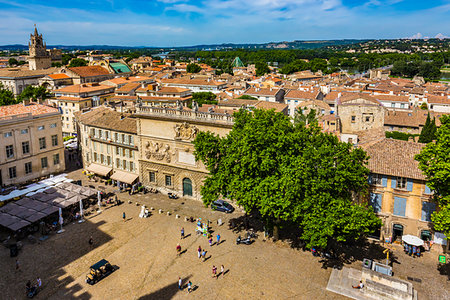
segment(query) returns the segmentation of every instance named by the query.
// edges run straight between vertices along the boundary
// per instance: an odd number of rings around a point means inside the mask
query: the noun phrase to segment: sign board
[[[439,263],[446,264],[446,256],[444,255],[439,255]]]

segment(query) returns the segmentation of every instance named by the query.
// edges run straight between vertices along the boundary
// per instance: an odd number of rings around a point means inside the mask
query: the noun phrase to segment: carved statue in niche
[[[145,152],[145,156],[148,160],[149,159],[153,158],[157,160],[164,160],[169,163],[171,162],[171,158],[173,154],[170,150],[170,146],[167,144],[165,144],[157,142],[153,143],[149,141],[147,141],[145,145],[147,150]]]
[[[177,140],[189,140],[194,138],[198,131],[198,128],[189,124],[185,122],[181,124],[174,125],[175,135],[174,139]]]

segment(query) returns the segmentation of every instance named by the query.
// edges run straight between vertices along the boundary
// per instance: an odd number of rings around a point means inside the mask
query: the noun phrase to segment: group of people
[[[413,246],[406,243],[404,243],[404,252],[410,256],[417,257],[415,256],[420,257],[421,255],[421,247],[419,246]]]
[[[37,276],[36,282],[33,286],[30,280],[27,281],[26,285],[26,289],[27,293],[33,292],[34,293],[39,290],[41,289],[42,285],[42,281],[39,276],[38,278]]]
[[[187,286],[187,289],[188,293],[191,293],[192,289],[193,289],[192,282],[189,280],[186,286]],[[178,284],[178,286],[179,290],[183,290],[184,286],[183,287],[183,282],[181,277],[179,277]]]
[[[196,231],[197,234],[204,234],[206,228],[206,235],[210,248],[214,245],[219,245],[221,241],[220,233],[216,235],[216,241],[217,242],[213,243],[213,235],[209,232],[209,228],[208,224],[202,224],[201,219],[198,219],[196,223],[197,226]],[[218,278],[221,274],[222,276],[225,274],[225,270],[224,265],[221,265],[219,274],[217,267],[213,264],[212,271],[212,277]],[[203,262],[207,260],[206,255],[207,251],[199,245],[197,251],[198,259],[202,259]],[[177,256],[181,255],[182,251],[181,245],[178,243],[176,247]],[[181,240],[185,239],[185,230],[183,226],[180,231],[181,235],[180,238]],[[181,277],[179,277],[178,283],[178,287],[181,291],[183,288],[183,283]],[[192,282],[188,281],[187,285],[188,293],[192,292]]]

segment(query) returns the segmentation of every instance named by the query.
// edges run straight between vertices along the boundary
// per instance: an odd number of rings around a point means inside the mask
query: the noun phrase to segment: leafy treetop
[[[450,239],[450,116],[446,115],[440,117],[441,125],[437,131],[436,142],[428,143],[423,149],[420,154],[416,155],[416,160],[419,161],[419,167],[425,175],[427,180],[427,184],[430,189],[434,191],[434,199],[441,208],[438,212],[434,212],[432,216],[432,220],[434,223],[434,228],[439,231],[443,231]]]
[[[226,195],[247,211],[258,210],[267,223],[277,226],[282,221],[294,222],[300,226],[302,233],[301,238],[305,240],[308,246],[326,247],[331,239],[342,241],[354,239],[370,232],[381,223],[371,209],[351,201],[354,194],[366,191],[368,170],[365,166],[368,158],[363,150],[346,143],[339,142],[336,136],[321,132],[317,123],[313,122],[306,126],[301,122],[294,125],[287,116],[277,112],[257,109],[251,112],[242,109],[235,113],[234,125],[228,136],[220,137],[209,132],[200,132],[194,141],[196,159],[203,161],[210,173],[201,189],[204,203],[208,205],[222,195]]]

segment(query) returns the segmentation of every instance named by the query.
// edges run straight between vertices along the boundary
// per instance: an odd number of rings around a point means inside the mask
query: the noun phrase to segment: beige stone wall
[[[225,137],[231,129],[231,125],[226,126],[212,121],[208,122],[195,120],[185,120],[174,118],[155,118],[139,117],[138,123],[138,133],[140,144],[140,179],[143,184],[147,186],[156,188],[164,193],[173,192],[181,196],[183,195],[183,178],[189,178],[192,183],[192,198],[201,200],[200,188],[204,179],[209,173],[201,161],[196,161],[194,155],[194,148],[192,141],[195,137],[195,133],[201,131],[209,131]],[[172,184],[167,186],[165,180],[165,175],[172,176]],[[149,176],[150,172],[154,172],[156,181],[151,183]]]
[[[50,116],[17,120],[13,123],[7,124],[0,122],[0,164],[2,181],[3,185],[23,183],[36,178],[54,173],[63,172],[65,168],[64,151],[61,128],[60,114],[52,114]],[[13,145],[14,155],[11,159],[6,157],[6,146]],[[22,142],[29,142],[30,154],[23,154]],[[16,178],[9,178],[9,168],[16,167]],[[25,173],[25,163],[32,163],[32,172],[28,174]],[[47,157],[48,168],[41,168],[41,158]],[[45,138],[46,145],[45,149],[40,149],[39,138]],[[57,137],[57,146],[52,146],[52,135]],[[59,163],[54,165],[54,155],[59,154]],[[5,137],[5,133],[12,133],[11,137]],[[44,129],[39,130],[42,125]]]
[[[383,235],[387,238],[393,234],[393,225],[398,224],[402,225],[404,230],[403,235],[410,234],[420,237],[422,230],[430,230],[432,233],[432,222],[421,221],[422,207],[422,201],[430,201],[431,199],[430,195],[425,194],[425,182],[420,180],[413,180],[413,188],[411,192],[404,189],[391,188],[392,177],[387,176],[387,188],[380,185],[372,185],[372,192],[382,194],[382,207],[379,215],[383,221],[382,235]],[[394,207],[394,197],[399,197],[406,198],[406,205],[405,216],[397,216],[393,215]]]
[[[374,128],[383,128],[384,124],[384,107],[380,105],[376,105],[366,100],[362,99],[354,99],[356,100],[349,101],[342,105],[338,105],[338,114],[340,118],[341,123],[341,127],[342,133],[353,133]]]
[[[117,170],[124,171],[138,175],[139,175],[139,158],[138,137],[133,134],[104,129],[95,127],[87,126],[80,124],[81,127],[79,131],[80,136],[79,141],[81,146],[83,165],[86,169],[91,163],[95,163],[110,167],[113,169],[113,173]],[[133,143],[123,143],[115,140],[115,133],[122,134],[133,137]],[[117,159],[121,160],[119,164],[117,164]],[[102,138],[100,135],[100,130],[102,130]],[[108,138],[106,138],[106,132],[108,132]],[[97,135],[93,132],[96,130]],[[132,162],[132,169],[130,162]]]

